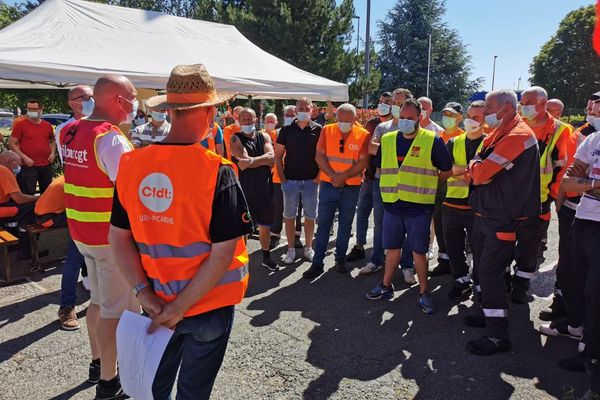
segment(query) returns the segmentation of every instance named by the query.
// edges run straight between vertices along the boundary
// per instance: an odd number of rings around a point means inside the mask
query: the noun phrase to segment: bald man
[[[132,146],[119,129],[118,124],[130,124],[138,109],[137,91],[125,76],[109,75],[99,79],[94,86],[93,95],[95,103],[92,114],[87,118],[75,121],[61,129],[60,139],[65,175],[65,198],[67,218],[71,236],[84,259],[88,269],[90,288],[90,303],[87,313],[87,322],[92,354],[92,361],[89,368],[89,383],[98,382],[95,399],[117,399],[124,395],[117,373],[116,362],[116,325],[125,308],[139,313],[139,305],[128,284],[114,263],[107,240],[114,187],[121,155],[132,150]]]
[[[232,116],[234,120],[234,123],[226,126],[223,130],[223,136],[226,149],[225,148],[227,158],[231,161],[232,154],[232,150],[230,146],[232,136],[240,131],[240,123],[239,119],[240,112],[245,108],[242,106],[236,106],[232,111]]]
[[[554,98],[555,99],[549,99],[547,102],[546,106],[546,110],[553,118],[557,119],[561,118],[564,110],[564,105],[562,101],[558,99]]]

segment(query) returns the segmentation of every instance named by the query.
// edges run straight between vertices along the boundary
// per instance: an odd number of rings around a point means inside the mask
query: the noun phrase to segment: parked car
[[[68,114],[43,114],[41,118],[56,127],[57,126],[71,118],[72,117]]]
[[[14,115],[11,111],[0,110],[0,128],[11,128],[14,120]]]

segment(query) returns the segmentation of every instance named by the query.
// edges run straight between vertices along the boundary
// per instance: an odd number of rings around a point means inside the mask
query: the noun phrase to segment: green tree
[[[10,6],[0,1],[0,29],[1,29],[13,22],[19,19],[23,14],[22,10],[16,6]]]
[[[468,52],[456,31],[450,28],[442,20],[445,10],[445,2],[441,0],[399,0],[388,12],[385,19],[378,23],[378,41],[381,46],[377,66],[381,73],[380,91],[389,91],[399,87],[407,88],[418,96],[425,96],[427,87],[427,68],[429,35],[432,35],[431,68],[430,75],[429,96],[438,107],[449,101],[465,101],[481,84],[481,78],[470,80],[471,65]]]
[[[550,96],[560,98],[567,108],[581,108],[585,106],[588,96],[597,91],[600,84],[600,58],[595,52],[592,46],[592,39],[595,22],[595,7],[591,5],[570,12],[561,22],[557,31],[542,47],[539,54],[534,58],[529,70],[531,75],[530,84],[544,87],[548,92]]]

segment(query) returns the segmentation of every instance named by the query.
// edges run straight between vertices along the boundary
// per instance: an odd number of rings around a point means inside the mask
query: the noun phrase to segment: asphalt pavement
[[[418,287],[407,287],[401,280],[401,272],[396,275],[396,293],[393,300],[373,302],[365,299],[365,293],[380,281],[381,273],[358,277],[358,270],[364,263],[353,263],[354,268],[350,274],[338,274],[333,267],[333,240],[326,261],[326,273],[312,282],[300,278],[310,263],[300,261],[273,274],[260,266],[260,250],[256,240],[250,240],[251,272],[249,289],[243,302],[237,308],[234,327],[225,359],[213,392],[213,399],[576,399],[586,391],[586,375],[563,371],[558,368],[557,360],[575,354],[577,342],[566,338],[548,338],[537,333],[541,322],[537,317],[540,310],[548,306],[551,298],[557,254],[557,227],[554,219],[550,228],[546,260],[532,281],[531,300],[527,305],[510,305],[510,320],[513,348],[511,352],[488,357],[470,355],[465,349],[466,342],[483,334],[483,330],[463,327],[462,318],[473,305],[471,301],[459,303],[446,298],[452,279],[448,276],[429,279],[438,308],[435,315],[425,315],[416,305]],[[83,329],[73,332],[61,331],[57,321],[62,265],[57,263],[44,273],[31,272],[28,263],[15,263],[15,273],[28,275],[30,282],[0,289],[0,399],[93,399],[94,388],[85,383],[89,360],[85,316],[89,294],[80,286],[77,309]],[[66,231],[43,233],[40,248],[50,248],[51,254],[46,260],[65,255],[67,242]],[[273,254],[278,259],[284,255],[287,246],[283,243]]]

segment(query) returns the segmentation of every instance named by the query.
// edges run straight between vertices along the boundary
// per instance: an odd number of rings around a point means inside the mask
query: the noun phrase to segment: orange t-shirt
[[[281,183],[281,181],[276,168],[274,165],[272,169],[273,183]],[[275,147],[275,143],[277,142],[277,130],[275,129],[268,132],[268,133],[272,141],[273,147]]]
[[[37,216],[53,213],[54,214],[59,214],[65,212],[64,176],[60,176],[52,181],[52,182],[43,194],[40,196],[35,205],[34,211]]]
[[[10,201],[10,194],[21,192],[19,187],[15,176],[12,171],[8,168],[4,166],[0,165],[0,203],[6,203]]]
[[[445,130],[439,134],[440,138],[445,142],[443,143],[447,144],[449,140],[455,137],[462,135],[465,131],[459,128],[454,132],[448,134],[446,130]]]
[[[231,156],[230,141],[232,136],[237,133],[241,131],[240,126],[239,126],[235,124],[231,124],[223,128],[223,133],[224,143],[227,149],[227,159],[231,161]]]

